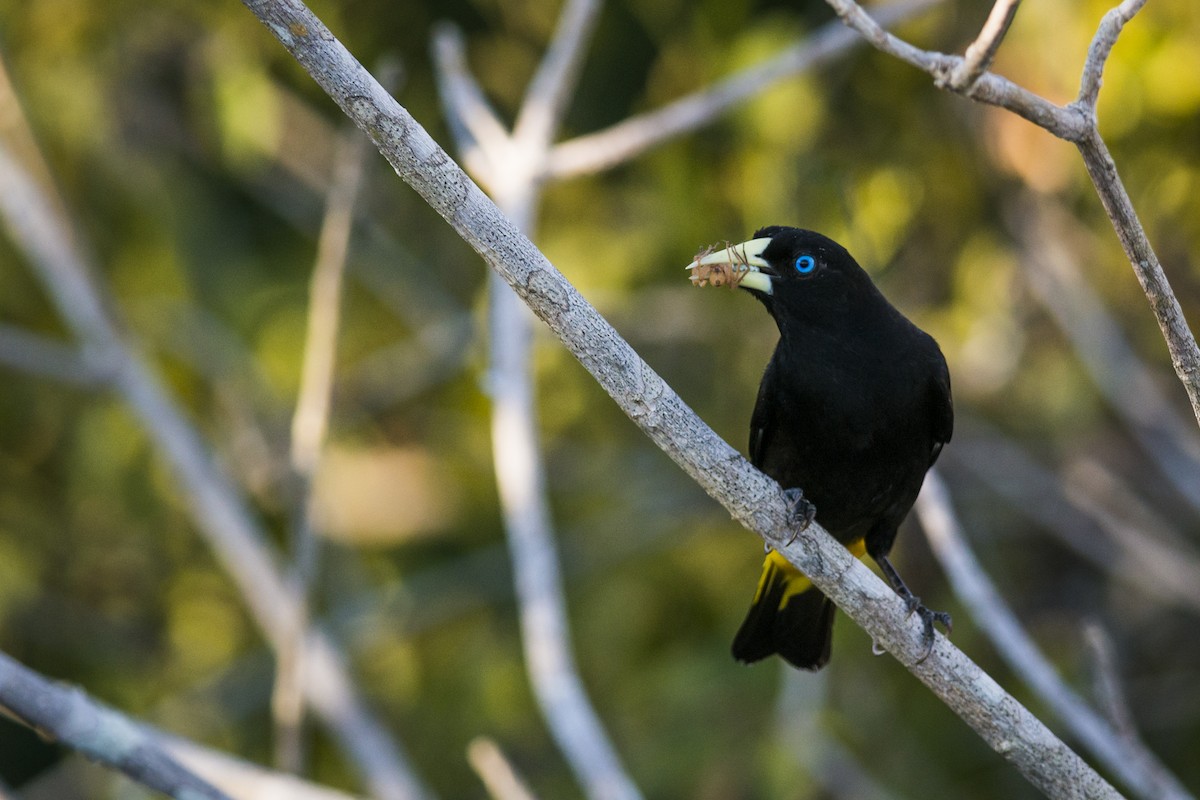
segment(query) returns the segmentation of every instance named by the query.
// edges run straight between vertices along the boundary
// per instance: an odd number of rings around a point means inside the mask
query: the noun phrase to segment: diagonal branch
[[[165,386],[110,319],[99,289],[64,225],[38,187],[4,147],[0,146],[0,212],[14,242],[28,255],[29,262],[78,339],[84,357],[102,373],[110,376],[111,385],[125,400],[176,475],[195,522],[244,599],[253,617],[277,653],[284,645],[286,631],[292,629],[297,610],[257,520],[225,471],[214,461],[205,444]],[[426,794],[397,745],[364,706],[336,647],[320,632],[308,636],[310,670],[305,681],[305,694],[378,798],[420,798]]]
[[[805,39],[787,48],[769,60],[736,73],[708,88],[678,99],[656,110],[631,117],[606,129],[557,144],[551,151],[545,167],[547,179],[561,179],[599,172],[629,160],[646,151],[680,135],[709,123],[736,105],[743,103],[778,82],[825,63],[858,44],[859,39],[839,24],[831,23]],[[883,25],[896,24],[927,9],[942,0],[902,0],[879,9],[879,19]]]
[[[1148,299],[1168,348],[1173,366],[1186,391],[1196,419],[1200,422],[1200,350],[1159,260],[1147,236],[1105,143],[1094,129],[1086,138],[1077,144],[1092,182],[1111,221],[1140,286]]]
[[[228,796],[182,766],[149,735],[125,716],[91,699],[82,691],[55,683],[22,665],[4,653],[0,653],[0,706],[11,712],[14,717],[43,736],[62,743],[93,759],[119,770],[138,782],[178,800],[231,800]]]
[[[1064,683],[1021,626],[966,544],[950,502],[948,492],[937,471],[933,470],[927,476],[915,507],[932,548],[949,577],[957,596],[1009,665],[1104,766],[1140,797],[1176,800],[1191,800],[1191,795],[1154,755],[1138,740],[1123,736]]]
[[[921,622],[907,616],[905,605],[894,592],[816,523],[799,532],[790,527],[788,505],[779,485],[762,474],[705,425],[436,144],[410,114],[385,92],[309,9],[297,0],[242,0],[353,121],[364,129],[400,175],[442,216],[527,303],[642,431],[741,523],[756,532],[813,580],[814,584],[932,690],[1033,783],[1054,798],[1117,798],[1115,790],[964,654],[939,635],[931,654],[922,660]]]

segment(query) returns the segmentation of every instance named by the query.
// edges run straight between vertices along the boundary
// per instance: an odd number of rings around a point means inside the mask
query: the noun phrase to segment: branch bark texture
[[[921,623],[907,616],[903,603],[892,590],[816,524],[798,533],[789,528],[787,503],[778,484],[761,473],[705,425],[475,185],[425,131],[369,74],[303,4],[294,0],[242,0],[348,116],[368,134],[396,170],[499,273],[554,332],[640,428],[743,525],[757,532],[814,580],[815,584],[1043,791],[1055,798],[1117,798],[1119,794],[1018,702],[940,635],[930,656],[922,662]]]

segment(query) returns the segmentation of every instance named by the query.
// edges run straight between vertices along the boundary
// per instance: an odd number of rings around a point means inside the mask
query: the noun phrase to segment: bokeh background
[[[1200,788],[1200,602],[1128,555],[1162,546],[1167,566],[1197,564],[1199,435],[1150,312],[1073,147],[1013,116],[936,90],[926,75],[863,47],[776,87],[709,126],[611,171],[549,186],[535,238],[548,256],[706,421],[742,450],[758,380],[776,336],[769,318],[745,295],[691,289],[682,270],[699,247],[778,223],[816,228],[846,243],[893,301],[940,341],[952,369],[959,426],[940,463],[972,545],[1018,616],[1070,683],[1090,697],[1094,669],[1082,630],[1095,622],[1112,638],[1123,688],[1140,734],[1185,783]],[[0,52],[55,180],[117,314],[284,547],[288,427],[298,385],[310,273],[340,113],[239,2],[0,2]],[[315,611],[345,648],[368,699],[409,750],[419,775],[444,797],[485,796],[464,755],[474,736],[492,736],[542,797],[579,796],[527,688],[492,468],[485,377],[485,266],[379,157],[371,157],[350,255],[328,453],[318,484],[322,552]],[[818,676],[732,663],[727,649],[757,580],[762,547],[643,437],[560,345],[539,328],[536,362],[541,423],[577,658],[585,682],[630,772],[649,797],[746,798],[863,797],[870,782],[894,797],[1032,798],[1036,792],[852,623],[838,623],[832,664]],[[201,537],[161,456],[115,393],[2,367],[0,398],[0,650],[151,723],[257,761],[270,762],[272,655]],[[1126,29],[1108,65],[1099,107],[1103,132],[1187,315],[1200,315],[1200,6],[1182,0],[1154,0]],[[615,0],[605,5],[565,127],[566,137],[595,131],[762,60],[833,18],[823,2]],[[450,150],[428,51],[434,23],[449,19],[465,31],[472,67],[501,114],[513,114],[553,27],[559,0],[317,1],[311,6],[365,65],[396,57],[405,68],[397,99]],[[1025,2],[995,69],[1058,103],[1074,99],[1087,43],[1108,3]],[[141,791],[0,718],[0,782],[36,797],[135,797]],[[929,606],[955,612],[955,642],[1060,731],[961,609],[914,523],[900,535],[895,561]],[[0,235],[0,321],[66,342],[68,331],[11,239]],[[991,3],[946,0],[900,31],[922,46],[958,52],[974,37]],[[312,778],[360,791],[324,733],[312,729]],[[1079,353],[1107,330],[1120,334],[1128,350],[1104,347],[1091,367]],[[1090,297],[1080,328],[1064,327],[1064,302]],[[1153,405],[1135,370],[1144,368],[1166,405]]]

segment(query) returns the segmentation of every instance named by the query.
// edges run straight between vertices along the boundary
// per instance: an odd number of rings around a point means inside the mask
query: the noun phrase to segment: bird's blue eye
[[[801,255],[796,260],[794,265],[797,272],[801,274],[809,274],[813,272],[816,266],[816,262],[814,257],[810,255]]]

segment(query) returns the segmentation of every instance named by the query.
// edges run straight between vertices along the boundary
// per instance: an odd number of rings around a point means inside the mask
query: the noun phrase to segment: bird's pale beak
[[[691,281],[698,286],[712,285],[748,288],[769,295],[773,292],[771,275],[760,271],[770,265],[761,256],[772,240],[769,236],[754,239],[712,252],[701,252],[686,269],[692,270]]]

